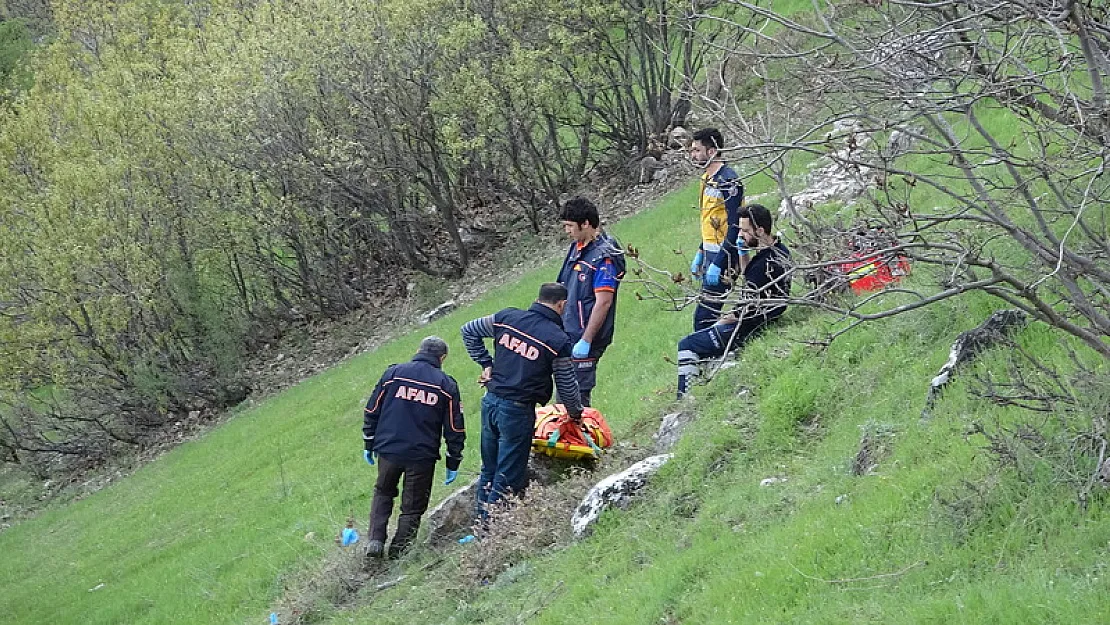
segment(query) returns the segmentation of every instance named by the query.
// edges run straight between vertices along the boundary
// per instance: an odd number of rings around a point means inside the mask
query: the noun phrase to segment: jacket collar
[[[598,236],[582,247],[578,247],[576,242],[571,242],[571,258],[576,259],[585,258],[587,252],[609,245],[609,234],[604,230],[599,228]]]
[[[430,355],[421,353],[417,353],[412,360],[414,362],[424,362],[432,365],[437,368],[441,368],[441,364],[438,358]]]
[[[558,325],[562,326],[562,318],[558,313],[549,307],[538,302],[534,302],[528,309],[531,312],[536,312],[542,315]]]
[[[722,166],[711,176],[706,172],[702,174],[703,181],[711,181],[717,183],[735,178],[736,176],[727,161],[722,163]]]

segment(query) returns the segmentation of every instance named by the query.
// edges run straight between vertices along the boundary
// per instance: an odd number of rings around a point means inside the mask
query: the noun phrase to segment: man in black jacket
[[[699,373],[699,362],[705,358],[719,357],[742,346],[783,314],[790,291],[790,252],[773,234],[771,214],[765,206],[754,204],[740,209],[739,216],[739,230],[745,246],[755,252],[746,263],[742,276],[732,287],[733,293],[739,296],[735,309],[708,327],[686,336],[678,343],[678,397],[682,398],[688,391],[693,380]]]
[[[492,315],[472,320],[461,328],[464,343],[471,358],[483,368],[479,381],[487,390],[482,402],[481,472],[477,497],[477,510],[479,518],[485,518],[488,507],[510,493],[520,495],[528,485],[527,465],[535,423],[536,404],[546,404],[552,396],[553,376],[560,400],[572,418],[579,420],[583,411],[571,356],[571,341],[563,329],[561,315],[566,305],[567,289],[559,283],[546,283],[541,286],[537,300],[526,311],[508,307]],[[491,357],[484,343],[484,338],[493,338],[496,354]]]
[[[447,345],[440,337],[430,336],[422,341],[419,351],[410,362],[391,366],[385,371],[370,397],[365,410],[363,432],[365,461],[373,466],[377,455],[378,475],[371,506],[368,554],[375,557],[382,555],[394,499],[398,493],[398,483],[404,476],[404,487],[401,499],[401,513],[389,551],[390,557],[397,557],[407,548],[416,534],[429,502],[441,438],[447,440],[446,485],[456,479],[465,441],[464,420],[457,382],[440,368],[447,355]]]

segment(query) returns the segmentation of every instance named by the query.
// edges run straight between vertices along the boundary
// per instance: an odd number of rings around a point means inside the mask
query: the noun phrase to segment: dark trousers
[[[688,335],[678,342],[678,389],[677,394],[679,398],[687,393],[693,378],[699,374],[699,362],[703,359],[723,356],[728,351],[739,349],[742,345],[760,334],[766,326],[775,320],[759,316],[744,319],[738,323],[726,324],[712,324],[707,328]]]
[[[527,470],[532,438],[535,427],[535,405],[505,399],[487,391],[482,401],[482,424],[481,447],[482,464],[477,493],[477,516],[484,519],[487,515],[488,506],[500,500],[509,493],[521,495],[527,487],[528,477]]]
[[[708,286],[703,281],[701,292],[701,298],[698,303],[694,315],[693,326],[695,333],[709,328],[720,318],[723,304],[722,298],[729,288],[721,281],[715,286]]]
[[[596,386],[597,367],[601,356],[605,353],[605,348],[600,349],[592,349],[586,358],[582,359],[574,359],[573,362],[581,399],[583,406],[591,406],[591,399],[592,391]]]
[[[405,463],[379,455],[378,460],[378,476],[375,486],[370,515],[369,540],[386,541],[388,523],[392,513],[394,500],[398,494],[398,486],[403,476],[403,490],[401,494],[401,512],[390,549],[390,555],[397,556],[406,549],[415,537],[423,515],[428,507],[434,476],[435,462]]]
[[[756,336],[768,325],[769,321],[762,317],[752,317],[738,323],[726,324],[710,324],[706,329],[692,333],[680,340],[678,346],[679,352],[692,352],[700,358],[720,357],[728,351],[738,350],[745,343]]]

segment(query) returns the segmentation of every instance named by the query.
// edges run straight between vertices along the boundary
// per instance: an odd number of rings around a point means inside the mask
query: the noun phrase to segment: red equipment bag
[[[849,284],[853,292],[857,295],[882,289],[887,285],[900,281],[910,270],[908,259],[902,256],[883,258],[875,254],[867,255],[856,252],[851,255],[851,260],[841,265],[842,271],[848,276]]]

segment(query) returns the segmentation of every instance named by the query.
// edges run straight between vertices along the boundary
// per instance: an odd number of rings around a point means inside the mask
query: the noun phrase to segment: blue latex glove
[[[368,450],[363,450],[363,456],[368,465],[374,466],[375,464],[374,456],[377,454]]]
[[[704,260],[704,255],[703,250],[699,249],[694,258],[691,264],[690,269],[690,273],[695,276],[699,275],[701,271],[701,267]]]
[[[590,352],[591,344],[583,339],[580,339],[574,346],[572,350],[572,357],[576,359],[583,359],[588,357]]]
[[[704,281],[707,286],[715,286],[719,284],[722,269],[715,264],[710,264],[705,272]]]
[[[452,470],[448,469],[446,472],[446,478],[443,485],[449,485],[453,483],[456,479],[458,475],[458,470]]]
[[[359,535],[356,529],[348,527],[349,528],[344,528],[341,534],[341,545],[346,547],[358,542],[359,538]]]

